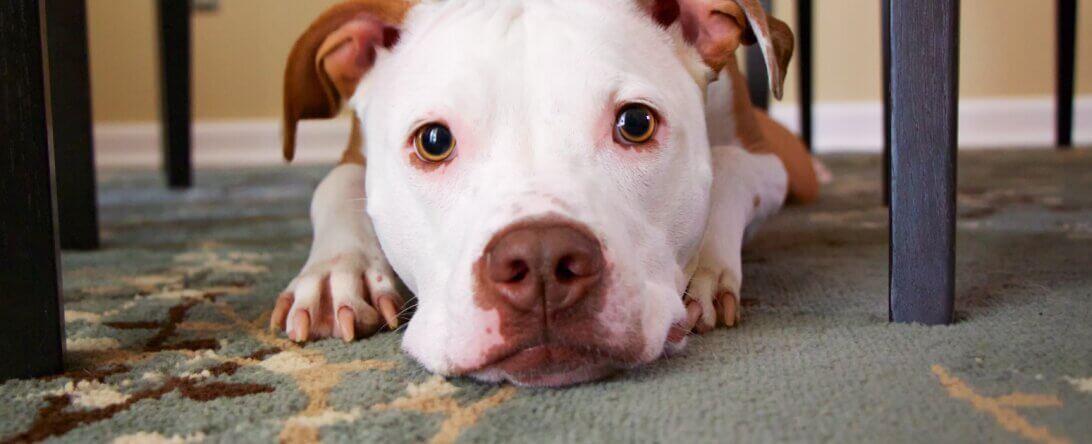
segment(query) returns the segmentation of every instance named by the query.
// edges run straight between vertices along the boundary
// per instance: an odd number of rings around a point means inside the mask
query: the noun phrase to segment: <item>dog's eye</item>
[[[656,125],[656,119],[653,113],[646,105],[634,104],[628,105],[619,111],[615,125],[615,138],[619,143],[628,144],[641,144],[650,140],[655,133]]]
[[[424,126],[418,130],[414,138],[414,142],[417,153],[421,159],[431,162],[440,162],[449,158],[452,154],[456,145],[456,141],[449,128],[440,123],[431,123]]]

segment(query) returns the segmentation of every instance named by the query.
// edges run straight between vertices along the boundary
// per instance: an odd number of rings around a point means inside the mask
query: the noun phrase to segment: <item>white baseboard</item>
[[[1053,98],[1048,97],[1004,99],[965,99],[960,102],[960,147],[971,149],[1010,148],[1045,148],[1052,147],[1054,126]],[[200,121],[193,124],[195,166],[248,166],[281,164],[280,121],[275,119],[228,121]],[[814,107],[816,152],[879,152],[882,144],[882,105],[877,102],[820,102]],[[96,164],[101,167],[157,167],[160,162],[160,126],[155,123],[124,123],[95,125]],[[342,119],[301,123],[295,162],[307,164],[337,162],[345,146],[349,132],[349,120]],[[1074,141],[1078,144],[1092,144],[1092,96],[1079,96],[1075,104]],[[770,114],[796,132],[799,127],[797,105],[774,104]]]
[[[275,165],[284,163],[281,151],[281,125],[278,119],[217,121],[197,121],[193,127],[193,158],[195,166]],[[155,167],[160,164],[161,152],[160,146],[161,128],[158,123],[126,123],[122,124],[99,124],[94,127],[96,165],[100,167]],[[297,149],[294,162],[305,163],[332,163],[338,160],[347,143],[351,125],[347,118],[333,120],[302,122],[299,129]]]
[[[959,112],[959,145],[961,149],[1052,148],[1054,144],[1054,97],[1029,97],[1025,98],[986,98],[961,100]],[[815,105],[813,130],[815,148],[818,153],[843,152],[879,153],[882,149],[883,135],[882,104],[878,102],[820,102]],[[1074,100],[1074,144],[1092,144],[1092,96],[1080,96]],[[799,131],[799,107],[794,104],[783,105],[774,103],[769,114],[795,132]]]

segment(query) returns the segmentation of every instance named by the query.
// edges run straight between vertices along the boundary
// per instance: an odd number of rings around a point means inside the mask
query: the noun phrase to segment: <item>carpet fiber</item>
[[[509,442],[722,442],[727,441],[1044,442],[1092,442],[1092,151],[1064,153],[1042,151],[986,152],[963,155],[960,166],[957,323],[943,328],[887,323],[887,213],[880,203],[880,169],[876,157],[843,156],[825,158],[837,177],[817,205],[789,208],[771,222],[746,251],[742,325],[693,338],[684,353],[597,383],[561,390],[527,389],[431,377],[399,351],[400,333],[386,333],[352,344],[330,339],[300,347],[265,329],[274,298],[305,261],[310,238],[307,210],[310,193],[327,169],[300,167],[198,172],[196,189],[181,194],[165,191],[156,172],[100,172],[104,249],[64,255],[68,373],[58,377],[7,382],[0,387],[0,442],[52,440],[91,442]]]

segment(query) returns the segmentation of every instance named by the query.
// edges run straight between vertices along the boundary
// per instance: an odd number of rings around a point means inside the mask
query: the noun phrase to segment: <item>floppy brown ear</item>
[[[786,23],[772,16],[767,16],[768,34],[770,45],[763,53],[767,64],[767,69],[777,74],[776,87],[774,87],[774,78],[770,75],[771,90],[776,98],[781,100],[783,92],[783,86],[794,50],[795,45],[794,34]],[[773,58],[765,52],[772,50],[774,54]],[[775,63],[771,64],[771,58]]]
[[[669,26],[677,20],[682,27],[684,38],[695,47],[708,67],[718,73],[730,62],[735,60],[734,52],[742,44],[758,44],[762,47],[772,93],[779,100],[782,96],[784,79],[789,61],[792,55],[794,44],[793,34],[785,23],[767,15],[758,0],[653,0],[652,12],[654,19],[665,26]]]
[[[285,159],[290,161],[294,156],[298,121],[305,119],[322,119],[336,117],[343,103],[352,95],[360,81],[374,63],[378,48],[390,48],[397,42],[400,25],[410,4],[403,0],[356,0],[335,5],[320,15],[298,39],[290,52],[285,73],[284,89],[283,152]]]

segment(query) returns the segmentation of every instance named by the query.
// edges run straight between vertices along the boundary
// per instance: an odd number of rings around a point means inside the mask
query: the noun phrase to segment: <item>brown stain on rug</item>
[[[119,364],[109,366],[90,370],[75,370],[58,375],[39,378],[44,381],[51,381],[64,378],[70,379],[74,382],[91,381],[103,382],[105,378],[116,375],[127,373],[132,370],[129,366]]]
[[[51,437],[61,436],[79,427],[108,419],[131,408],[135,404],[144,400],[159,400],[166,394],[176,391],[185,398],[200,402],[206,402],[222,398],[233,398],[263,393],[269,393],[275,391],[272,386],[261,384],[211,382],[205,383],[189,378],[174,377],[157,387],[130,394],[123,402],[99,408],[76,410],[72,410],[72,397],[68,394],[50,396],[45,399],[47,405],[40,409],[35,420],[25,432],[0,441],[5,444],[38,442]],[[225,367],[221,365],[207,370],[216,374],[232,374],[238,368]]]
[[[185,300],[169,308],[166,319],[161,321],[115,322],[106,322],[102,324],[112,328],[124,330],[156,330],[154,334],[146,343],[144,347],[144,352],[153,353],[167,351],[186,351],[219,350],[220,344],[216,339],[206,338],[189,340],[168,344],[167,342],[176,335],[178,331],[186,326],[186,316],[190,309],[205,302],[216,302],[217,298],[226,294],[239,294],[239,288],[218,288],[214,289],[199,290],[199,296],[190,296]],[[197,324],[202,328],[192,330],[209,332],[220,331],[229,327],[208,323]]]

